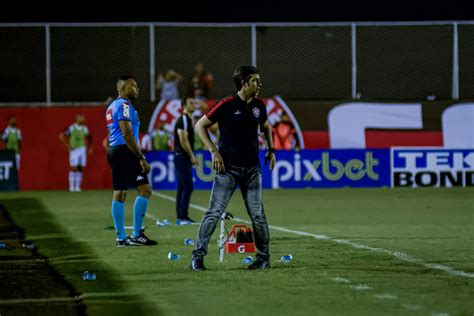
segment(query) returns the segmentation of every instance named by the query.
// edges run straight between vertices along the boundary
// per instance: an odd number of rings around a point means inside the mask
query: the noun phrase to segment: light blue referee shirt
[[[122,145],[126,144],[125,140],[123,136],[119,125],[119,121],[123,120],[130,121],[132,126],[132,131],[135,139],[138,143],[139,129],[140,123],[138,114],[130,101],[124,98],[118,98],[111,102],[107,109],[106,113],[106,117],[107,127],[109,130],[109,146],[115,146]]]

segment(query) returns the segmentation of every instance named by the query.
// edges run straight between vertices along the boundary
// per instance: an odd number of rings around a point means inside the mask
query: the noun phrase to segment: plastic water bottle
[[[22,247],[28,249],[33,249],[35,248],[35,244],[34,243],[26,244],[28,243],[24,243],[23,242]]]
[[[93,273],[88,271],[85,271],[83,274],[83,280],[87,281],[96,280],[96,274]]]
[[[185,238],[184,240],[184,244],[187,245],[193,245],[195,244],[193,239],[189,238]]]
[[[170,225],[170,222],[166,219],[162,221],[158,220],[156,222],[156,226],[160,227],[168,225]]]
[[[171,260],[180,260],[180,255],[170,252],[168,254],[168,259]]]
[[[4,242],[0,242],[0,249],[5,249],[6,248],[6,244]]]
[[[252,256],[249,256],[245,257],[243,260],[242,258],[241,264],[249,264],[253,263],[254,260]]]
[[[285,255],[280,258],[280,261],[283,262],[291,262],[293,259],[293,257],[290,253],[289,255]]]

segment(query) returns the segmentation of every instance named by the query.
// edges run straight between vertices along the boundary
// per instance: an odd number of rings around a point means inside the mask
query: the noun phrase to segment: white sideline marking
[[[361,284],[357,284],[359,285],[351,285],[350,287],[356,290],[368,290],[373,288],[367,285]]]
[[[330,279],[337,283],[350,283],[350,281],[348,279],[340,277],[334,277]]]
[[[451,314],[447,313],[433,313],[430,315],[435,316],[448,316]]]
[[[382,294],[375,294],[374,297],[381,299],[397,299],[397,296],[393,295],[389,293],[386,293]]]
[[[427,263],[420,259],[398,251],[394,251],[382,248],[369,246],[364,244],[353,242],[349,240],[337,239],[324,235],[319,235],[302,231],[294,230],[279,226],[269,225],[270,230],[271,229],[303,236],[312,237],[321,240],[329,240],[341,244],[350,246],[357,249],[362,249],[378,253],[384,253],[403,261],[423,266],[435,270],[443,271],[451,275],[469,278],[474,278],[474,273],[470,273],[459,270],[443,265],[435,263]],[[175,202],[176,198],[153,191],[153,195],[157,196],[170,201]],[[207,209],[199,205],[191,203],[190,207],[206,213]],[[242,223],[251,224],[250,221],[235,217],[234,220]]]

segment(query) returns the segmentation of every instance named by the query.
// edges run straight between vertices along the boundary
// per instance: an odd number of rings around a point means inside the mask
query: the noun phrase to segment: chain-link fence
[[[365,26],[357,28],[357,90],[362,98],[375,99],[401,99],[416,100],[429,98],[448,99],[452,98],[453,34],[453,26]]]
[[[50,27],[51,47],[51,96],[53,101],[94,101],[105,100],[108,96],[116,96],[115,83],[122,74],[133,74],[140,84],[141,90],[141,99],[150,100],[149,66],[150,62],[149,49],[149,37],[148,28],[143,27]]]
[[[286,98],[299,99],[305,98],[310,99],[346,99],[351,97],[351,26],[322,26],[320,27],[263,27],[257,28],[257,65],[262,74],[265,86],[263,91],[271,95],[281,95]]]
[[[468,99],[474,99],[474,25],[459,25],[459,70],[459,94],[461,98]]]
[[[474,98],[474,43],[474,24],[467,22],[405,23],[389,23],[244,24],[106,24],[0,25],[0,103],[44,102],[53,103],[103,101],[116,94],[115,83],[120,74],[131,74],[136,77],[141,89],[141,101],[157,101],[160,97],[160,91],[156,90],[156,78],[171,68],[183,77],[179,84],[180,97],[188,93],[190,76],[196,64],[202,63],[206,71],[214,76],[209,98],[221,98],[233,92],[232,72],[238,65],[255,64],[260,70],[264,87],[263,96],[280,95],[288,99],[326,99],[401,100],[450,99],[470,99]]]
[[[251,64],[251,31],[249,27],[155,27],[155,62],[157,74],[172,69],[179,73],[183,78],[179,86],[180,96],[188,94],[193,67],[201,62],[204,66],[204,71],[213,75],[213,85],[208,97],[219,98],[231,94],[234,88],[232,77],[234,69],[243,64]]]
[[[0,27],[0,102],[13,102],[17,101],[30,102],[42,102],[46,101],[46,80],[45,35],[45,29],[40,27],[23,28],[7,27]]]

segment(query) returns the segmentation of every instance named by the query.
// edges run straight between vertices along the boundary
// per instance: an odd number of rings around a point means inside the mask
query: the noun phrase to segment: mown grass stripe
[[[315,234],[273,225],[269,225],[269,228],[275,230],[283,232],[290,233],[302,236],[312,237],[319,240],[326,240],[336,242],[336,243],[349,246],[353,248],[366,250],[378,253],[384,253],[396,258],[399,260],[423,266],[430,269],[443,271],[451,275],[468,278],[474,278],[474,273],[470,273],[463,271],[454,269],[454,268],[436,263],[427,263],[422,260],[399,251],[394,251],[378,247],[373,247],[360,243],[353,242],[349,240],[341,239],[337,239],[324,235]],[[170,201],[175,202],[176,198],[157,192],[153,192],[153,195],[157,196]],[[191,203],[190,206],[191,207],[202,212],[206,212],[207,208]],[[250,221],[235,217],[234,220],[242,223],[251,224]]]

